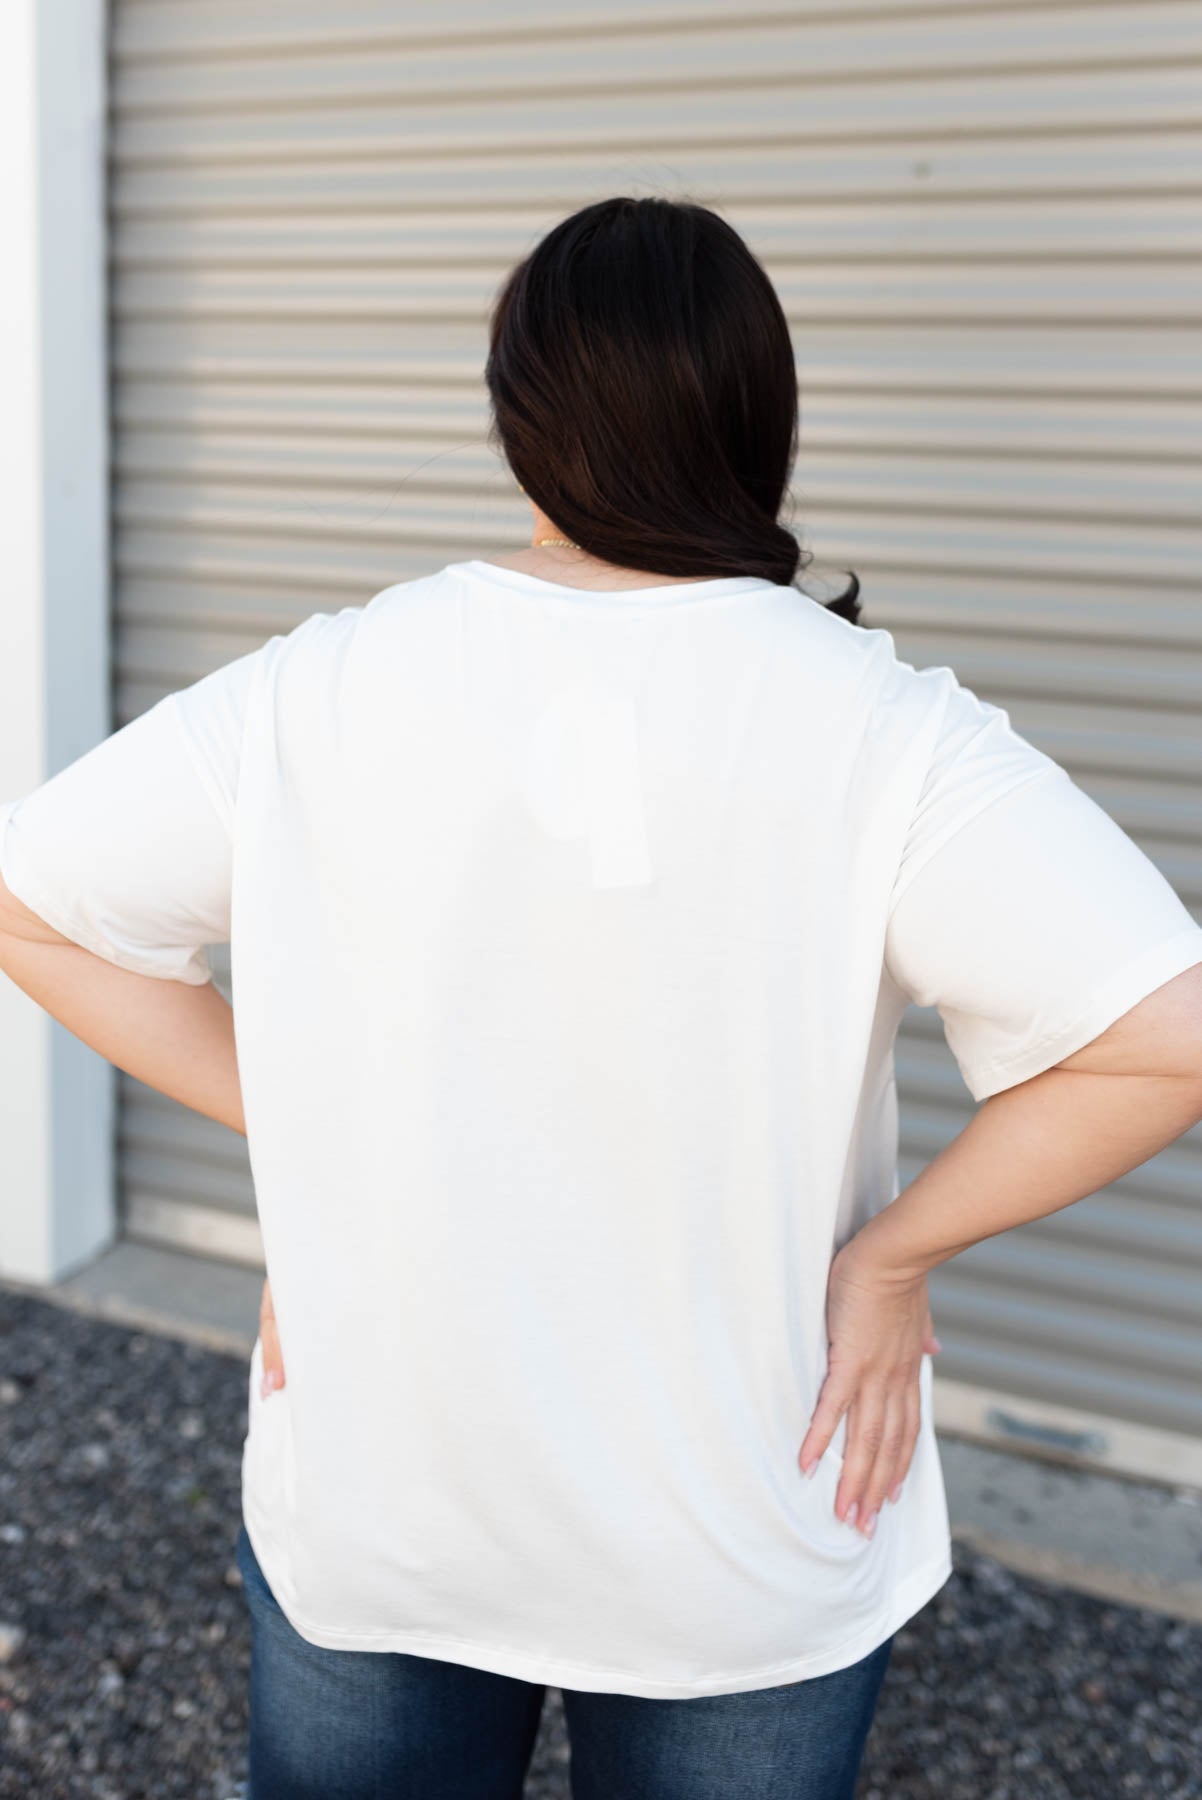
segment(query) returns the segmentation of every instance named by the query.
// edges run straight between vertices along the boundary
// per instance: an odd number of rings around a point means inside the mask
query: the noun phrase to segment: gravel
[[[249,1628],[234,1562],[248,1366],[245,1360],[119,1326],[0,1287],[0,1800],[237,1800],[244,1792]],[[863,1764],[858,1800],[1202,1800],[1202,1626],[1086,1596],[1016,1574],[958,1542],[955,1573],[937,1597],[899,1633]],[[550,1691],[526,1791],[527,1800],[567,1800],[567,1750],[557,1693]]]

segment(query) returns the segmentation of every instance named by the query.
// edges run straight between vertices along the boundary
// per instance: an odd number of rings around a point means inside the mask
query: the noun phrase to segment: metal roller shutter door
[[[1202,444],[1202,231],[1193,197],[1202,178],[1202,0],[1100,6],[880,0],[738,9],[698,0],[625,4],[410,5],[304,0],[117,0],[111,10],[111,167],[116,723],[314,610],[360,603],[380,586],[521,537],[526,516],[510,480],[484,447],[483,319],[501,273],[558,215],[608,191],[686,193],[726,210],[774,274],[794,327],[804,415],[796,520],[816,560],[809,585],[858,569],[869,614],[915,663],[947,662],[1052,754],[1140,841],[1195,910],[1202,906],[1202,620],[1197,467]],[[1202,1142],[1197,1132],[1123,1181],[1054,1218],[978,1247],[931,1278],[940,1333],[940,1417],[978,1431],[1090,1429],[1079,1446],[1096,1459],[1202,1477],[1196,1442],[1202,1422]],[[119,1162],[127,1232],[254,1261],[260,1253],[243,1142],[123,1077]],[[931,1013],[911,1011],[899,1042],[904,1182],[961,1127],[971,1105]]]

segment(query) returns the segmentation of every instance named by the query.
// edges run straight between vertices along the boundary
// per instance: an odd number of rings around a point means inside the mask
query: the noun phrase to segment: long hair
[[[769,276],[736,231],[716,213],[692,201],[616,197],[586,206],[557,224],[507,276],[493,305],[485,377],[491,405],[490,442],[500,447],[518,483],[558,528],[590,554],[618,566],[681,577],[755,576],[790,586],[813,559],[779,518],[798,449],[798,383],[788,322]],[[859,579],[852,573],[849,589],[825,606],[860,624]]]

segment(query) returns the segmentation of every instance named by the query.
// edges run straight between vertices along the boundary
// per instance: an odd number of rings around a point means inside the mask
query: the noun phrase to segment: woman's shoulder
[[[445,584],[451,565],[438,570],[390,583],[361,601],[332,609],[317,609],[307,614],[287,631],[276,638],[280,661],[304,661],[307,657],[336,654],[368,626],[376,625],[389,616],[413,607]]]

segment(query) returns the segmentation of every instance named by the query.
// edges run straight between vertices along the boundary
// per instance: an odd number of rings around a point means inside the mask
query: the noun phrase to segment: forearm
[[[1202,1086],[1197,1077],[1106,1075],[1055,1068],[984,1101],[962,1132],[886,1207],[856,1235],[858,1250],[885,1270],[907,1276],[926,1272],[979,1241],[1059,1210],[1108,1185],[1173,1142],[1202,1119]]]
[[[213,984],[197,985],[133,973],[109,963],[75,944],[38,942],[0,931],[0,970],[63,1025],[102,1056],[137,1079],[238,1132],[245,1134],[231,1007]]]

